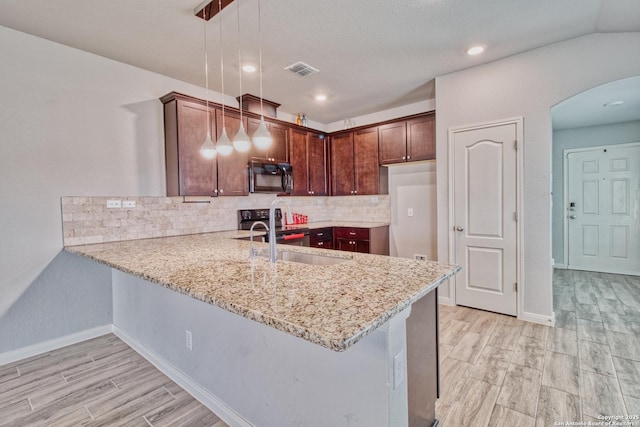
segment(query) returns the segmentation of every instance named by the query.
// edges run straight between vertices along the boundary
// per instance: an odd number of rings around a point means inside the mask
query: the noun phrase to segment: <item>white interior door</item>
[[[567,156],[567,192],[568,268],[583,270],[640,275],[640,145],[619,145],[570,152]]]
[[[462,270],[455,278],[455,296],[456,304],[512,315],[516,315],[517,307],[516,287],[517,275],[517,150],[517,126],[515,122],[480,128],[454,133],[453,141],[454,161],[454,182],[453,195],[454,203],[455,263],[462,266]]]

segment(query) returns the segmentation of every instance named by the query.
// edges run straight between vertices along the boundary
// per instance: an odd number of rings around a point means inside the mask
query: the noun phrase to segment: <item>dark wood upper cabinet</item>
[[[379,126],[379,152],[380,164],[389,164],[423,160],[428,160],[435,159],[435,114],[432,112],[421,116],[397,122],[387,124]]]
[[[290,153],[289,158],[293,168],[294,186],[293,195],[312,195],[321,196],[328,195],[328,171],[327,144],[324,138],[320,134],[296,128],[290,128],[290,136],[289,141]]]
[[[406,124],[403,120],[402,122],[390,123],[379,127],[379,160],[380,164],[388,164],[406,162]]]
[[[265,119],[265,123],[271,134],[272,138],[272,145],[263,151],[252,145],[249,155],[252,158],[258,159],[262,161],[279,163],[284,162],[288,162],[289,158],[288,157],[289,132],[287,127],[280,124],[270,122]],[[249,117],[247,125],[247,133],[251,138],[257,129],[260,123],[260,119]]]
[[[378,127],[356,130],[354,136],[354,184],[355,182],[354,194],[364,195],[379,194],[379,166],[378,159],[379,155],[378,150],[379,146],[378,133]]]
[[[325,196],[329,195],[329,170],[328,147],[328,141],[324,135],[308,131],[307,136],[308,157],[309,175],[309,189],[312,195],[319,196]]]
[[[309,195],[310,190],[308,188],[309,179],[307,149],[307,132],[292,128],[290,130],[290,162],[292,166],[294,187],[291,195],[300,196],[304,196]]]
[[[331,177],[332,195],[363,195],[378,194],[379,186],[378,141],[377,127],[337,134],[331,137]]]
[[[347,132],[331,136],[331,152],[330,156],[331,168],[331,195],[338,196],[354,194],[354,165],[353,132]]]
[[[407,132],[407,154],[409,161],[428,160],[435,159],[436,155],[435,148],[435,114],[430,114],[425,116],[412,119],[406,122]]]
[[[217,190],[219,195],[224,196],[239,196],[248,195],[249,188],[248,177],[248,152],[239,152],[234,149],[232,153],[227,156],[217,155]],[[228,137],[232,141],[240,127],[240,115],[233,112],[225,111],[224,124]],[[223,124],[222,110],[216,109],[216,118],[217,138],[222,134]],[[243,117],[244,126],[247,127],[247,118]]]
[[[175,98],[164,104],[165,122],[165,144],[167,196],[214,196],[217,188],[217,166],[216,159],[204,159],[200,153],[200,148],[206,137],[208,120],[212,128],[212,136],[215,137],[215,125],[214,114],[215,110],[211,108],[207,111],[206,107],[196,102]]]

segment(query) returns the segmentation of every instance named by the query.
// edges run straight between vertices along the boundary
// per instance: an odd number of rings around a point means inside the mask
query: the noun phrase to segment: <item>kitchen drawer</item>
[[[363,240],[369,240],[370,236],[370,229],[366,228],[342,227],[334,227],[334,234],[336,238],[341,238]]]
[[[316,229],[310,230],[310,241],[312,246],[315,246],[314,243],[332,241],[333,239],[333,228],[330,227],[326,228]]]
[[[318,241],[310,243],[310,247],[320,248],[329,249],[333,249],[333,241],[331,240],[326,240],[324,241]]]

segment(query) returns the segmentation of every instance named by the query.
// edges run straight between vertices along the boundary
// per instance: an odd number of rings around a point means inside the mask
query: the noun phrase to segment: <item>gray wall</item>
[[[86,278],[81,272],[77,279],[62,273],[65,269],[92,262],[86,260],[70,261],[68,257],[59,255],[62,248],[60,197],[64,195],[165,195],[162,105],[157,98],[173,90],[202,97],[204,90],[188,84],[0,26],[0,85],[3,101],[0,105],[0,308],[1,351],[8,351],[49,339],[81,331],[106,318],[82,307],[97,308],[95,298],[101,298],[102,293],[79,292]],[[55,313],[42,309],[49,306],[55,307]],[[220,102],[220,97],[212,92],[211,98]]]
[[[552,166],[553,174],[553,258],[556,265],[564,265],[564,219],[565,215],[564,196],[564,163],[563,151],[567,149],[610,145],[634,142],[640,142],[640,121],[613,124],[558,130],[553,132],[553,162]]]
[[[425,254],[429,260],[437,260],[436,193],[436,170],[434,161],[419,163],[410,163],[389,167],[389,192],[391,200],[390,255],[408,258],[413,258],[414,254]],[[408,217],[408,208],[413,208],[414,216]]]
[[[522,218],[524,229],[524,281],[521,288],[524,293],[524,307],[520,315],[527,319],[545,321],[552,317],[551,188],[552,129],[550,109],[553,105],[584,90],[618,79],[640,75],[640,56],[631,53],[640,51],[640,33],[594,34],[551,45],[436,78],[436,108],[438,204],[438,259],[449,262],[449,237],[453,226],[449,222],[448,175],[448,131],[452,128],[517,117],[524,116],[524,167],[523,176],[524,194]],[[440,295],[446,294],[447,288],[442,288]]]

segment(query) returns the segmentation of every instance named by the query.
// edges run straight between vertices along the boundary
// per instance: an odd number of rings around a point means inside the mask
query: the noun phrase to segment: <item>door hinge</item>
[[[518,290],[518,285],[516,281],[513,286],[514,292],[517,292]]]
[[[516,212],[514,212],[513,217],[514,217],[514,221],[516,221],[517,223],[518,219],[518,213]]]
[[[518,146],[518,142],[516,139],[514,142],[514,148],[517,152]]]

